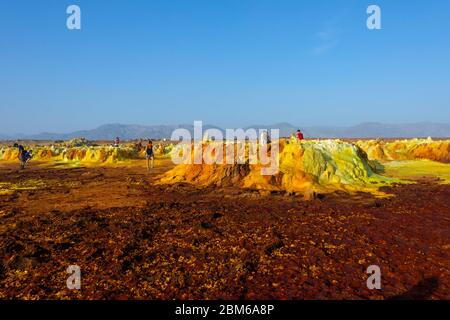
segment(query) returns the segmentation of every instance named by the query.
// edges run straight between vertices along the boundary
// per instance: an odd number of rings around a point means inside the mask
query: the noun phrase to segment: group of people
[[[18,148],[18,159],[20,163],[20,169],[24,169],[27,163],[31,160],[32,156],[32,152],[31,150],[27,151],[24,147],[24,146],[17,143],[15,143],[13,147]],[[150,169],[154,167],[154,159],[153,142],[149,138],[148,142],[145,147],[145,154],[147,162],[147,170],[150,171]],[[114,142],[114,147],[119,147],[120,141],[121,140],[117,137]],[[142,148],[142,144],[141,140],[139,144]],[[140,147],[139,150],[140,152]]]
[[[32,150],[28,151],[21,145],[15,142],[14,147],[19,148],[18,160],[19,158],[21,169],[24,169],[26,165],[32,157]],[[154,167],[154,159],[153,140],[149,139],[145,147],[145,155],[147,162],[147,170],[150,171],[150,169]],[[267,131],[262,131],[261,136],[261,143],[267,144],[270,143],[270,138]],[[304,140],[304,136],[300,129],[296,133],[296,137],[299,141]],[[135,146],[138,152],[142,149],[143,143],[142,145],[142,138]],[[119,147],[120,143],[120,138],[117,136],[113,143],[115,147]]]
[[[268,144],[271,142],[270,137],[267,130],[262,130],[260,136],[260,143],[263,144]],[[304,140],[304,136],[301,130],[299,129],[298,129],[295,134],[295,138],[299,141]]]

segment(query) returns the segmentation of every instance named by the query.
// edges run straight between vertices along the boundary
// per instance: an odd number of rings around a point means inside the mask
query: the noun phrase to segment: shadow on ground
[[[391,297],[387,300],[421,300],[430,299],[431,295],[436,291],[439,285],[439,279],[436,277],[431,277],[423,280],[409,290],[402,294]]]

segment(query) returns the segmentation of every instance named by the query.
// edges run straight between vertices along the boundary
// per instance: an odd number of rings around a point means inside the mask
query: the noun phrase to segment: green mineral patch
[[[426,177],[428,178],[432,177],[440,179],[442,183],[450,184],[450,164],[444,163],[428,160],[412,160],[408,161],[392,161],[383,163],[385,170],[385,175],[402,179],[418,180],[416,179]]]

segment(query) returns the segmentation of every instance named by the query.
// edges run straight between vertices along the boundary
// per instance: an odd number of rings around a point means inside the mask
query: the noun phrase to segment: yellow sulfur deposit
[[[361,147],[366,152],[373,166],[378,168],[384,175],[406,180],[416,180],[425,177],[431,177],[438,178],[441,183],[450,183],[450,140],[439,140],[435,141],[430,138],[426,139],[418,139],[402,140],[389,142],[381,140],[372,140],[358,141],[357,145]]]
[[[427,139],[417,139],[403,140],[388,142],[381,140],[368,140],[358,141],[356,144],[364,150],[368,155],[369,159],[374,160],[389,161],[398,160],[396,161],[426,159],[446,163],[450,163],[450,140],[433,141],[430,137]]]
[[[32,161],[48,161],[74,163],[99,164],[112,164],[124,162],[137,159],[145,159],[145,147],[138,148],[133,144],[125,144],[117,148],[112,146],[96,146],[88,145],[85,140],[75,139],[58,145],[46,146],[32,146],[34,147],[25,146],[25,150],[32,150]],[[18,161],[18,149],[13,147],[0,147],[0,160],[9,161]],[[154,145],[154,153],[158,158],[170,157],[174,144],[161,144]]]
[[[323,193],[337,190],[352,191],[365,191],[380,195],[377,188],[397,182],[404,183],[424,177],[440,178],[440,182],[450,183],[450,140],[415,139],[394,141],[372,140],[362,140],[355,143],[338,140],[301,140],[292,139],[280,140],[279,153],[273,152],[274,157],[272,162],[278,163],[278,170],[272,175],[262,175],[261,170],[268,165],[253,164],[250,157],[251,147],[260,148],[255,142],[241,143],[245,151],[242,162],[238,163],[237,158],[231,159],[232,164],[198,164],[178,165],[160,177],[159,183],[167,184],[186,182],[202,186],[232,186],[269,191],[284,191],[294,193],[318,192]],[[136,159],[145,159],[145,147],[134,143],[125,144],[117,148],[110,146],[91,146],[83,140],[73,140],[59,145],[46,146],[24,147],[28,150],[32,149],[33,161],[65,163],[69,166],[82,164],[105,165],[124,163]],[[225,146],[220,142],[203,142],[201,149],[205,153],[211,152],[212,159],[217,160],[221,149],[226,163],[227,149],[231,147],[237,153],[237,147],[233,141],[227,141]],[[180,149],[171,142],[154,144],[154,153],[159,158],[170,157],[179,154]],[[9,161],[18,161],[18,149],[11,147],[0,147],[0,160]],[[192,150],[188,158],[194,159]]]
[[[56,147],[53,146],[49,147],[36,147],[32,148],[33,160],[42,161],[62,161],[69,162],[74,161],[86,163],[115,163],[128,160],[142,158],[137,151],[130,147],[118,148],[101,146],[97,147]],[[12,161],[18,159],[18,152],[17,148],[5,147],[7,148],[0,148],[0,160]]]
[[[222,186],[231,185],[261,190],[279,190],[296,193],[315,192],[330,192],[335,190],[356,191],[367,191],[378,194],[377,188],[400,180],[382,176],[374,172],[364,151],[354,144],[337,140],[311,141],[298,141],[294,139],[280,141],[280,149],[278,157],[279,163],[279,170],[277,174],[269,176],[263,176],[260,169],[263,165],[247,163],[243,164],[185,164],[179,165],[161,177],[160,183],[166,183],[187,182],[205,186],[210,185]]]
[[[42,188],[46,187],[46,184],[42,181],[41,180],[29,179],[31,180],[21,181],[17,183],[1,182],[0,183],[0,195],[5,195],[10,194],[17,190],[33,190]]]

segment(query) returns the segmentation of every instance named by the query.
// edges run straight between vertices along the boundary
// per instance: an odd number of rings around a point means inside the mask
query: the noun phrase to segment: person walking
[[[25,167],[28,162],[32,157],[31,151],[27,151],[23,146],[16,143],[13,146],[19,149],[18,160],[19,158],[20,163],[20,167],[21,169],[25,169]]]
[[[149,172],[151,167],[152,169],[154,166],[154,158],[153,145],[152,140],[148,140],[145,151],[146,153],[147,165],[147,169]]]

